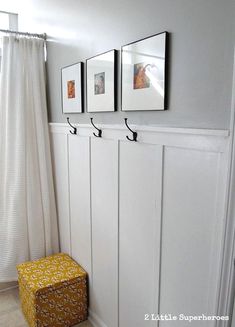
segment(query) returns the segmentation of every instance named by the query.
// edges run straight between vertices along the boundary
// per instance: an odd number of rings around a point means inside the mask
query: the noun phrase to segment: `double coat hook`
[[[127,122],[127,118],[124,118],[125,122],[125,124],[129,131],[130,129],[131,133],[132,131],[133,137],[132,139],[127,136],[126,137],[129,141],[133,141],[137,142],[137,136],[138,136],[137,132],[133,131],[128,125]]]
[[[93,132],[93,135],[96,137],[102,137],[102,130],[95,126],[93,122],[93,118],[90,118],[91,122],[91,123],[96,130],[98,131],[98,135]]]
[[[67,117],[67,121],[69,125],[73,128],[73,131],[70,130],[70,133],[74,135],[77,135],[77,128],[70,123],[69,118],[70,117]]]

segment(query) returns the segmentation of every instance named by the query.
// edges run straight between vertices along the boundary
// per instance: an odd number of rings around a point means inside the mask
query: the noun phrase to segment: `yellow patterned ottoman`
[[[45,258],[30,262],[23,263],[17,266],[19,278],[19,290],[22,308],[23,312],[30,327],[65,327],[72,326],[87,319],[87,274],[81,267],[66,254],[59,253]]]

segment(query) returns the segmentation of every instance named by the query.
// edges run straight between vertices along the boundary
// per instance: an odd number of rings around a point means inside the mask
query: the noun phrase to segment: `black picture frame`
[[[84,74],[84,62],[77,62],[75,63],[61,68],[61,92],[62,114],[84,113],[84,86],[83,82]],[[74,82],[73,88],[74,94],[69,94],[69,82]]]
[[[86,111],[90,113],[105,112],[115,112],[117,109],[117,58],[118,52],[115,48],[92,57],[86,59]]]
[[[168,55],[169,33],[165,31],[138,40],[127,44],[121,47],[121,111],[129,112],[144,111],[162,111],[167,109],[167,99],[168,69]],[[139,83],[138,85],[136,81],[137,72],[141,71],[141,69],[144,70],[145,75]],[[146,73],[146,66],[152,69],[151,80]],[[158,49],[158,44],[164,46],[160,49]],[[156,47],[157,49],[155,54],[154,52]],[[128,69],[124,67],[128,65]]]

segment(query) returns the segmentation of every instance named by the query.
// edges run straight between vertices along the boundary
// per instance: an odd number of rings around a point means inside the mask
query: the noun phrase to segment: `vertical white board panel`
[[[92,214],[92,275],[93,277],[91,294],[91,310],[94,316],[98,317],[104,326],[111,327],[118,327],[118,142],[113,140],[95,139],[91,139],[91,192]]]
[[[90,143],[88,137],[69,136],[69,164],[70,186],[70,206],[71,228],[71,254],[74,260],[76,260],[88,273],[90,277],[91,274],[91,235],[90,212]]]
[[[161,313],[171,313],[177,315],[182,313],[186,315],[214,315],[216,292],[218,285],[218,261],[220,257],[220,250],[214,257],[214,248],[220,249],[221,237],[218,237],[218,218],[216,213],[219,172],[219,154],[187,149],[166,147],[164,157],[163,205],[162,246],[161,287],[160,308]],[[215,322],[203,322],[193,321],[190,326],[215,326]],[[159,326],[174,326],[178,324],[174,322],[161,322]],[[179,321],[180,326],[188,326],[188,321]]]
[[[149,326],[156,326],[156,322],[144,321],[145,314],[158,312],[159,273],[160,255],[161,213],[162,156],[162,146],[155,145],[137,144],[121,142],[120,147],[120,194],[119,243],[119,327],[143,327],[145,324]]]
[[[70,222],[69,199],[68,171],[68,163],[67,140],[67,135],[65,134],[54,133],[51,138],[52,150],[52,154],[54,177],[55,191],[56,195],[56,199],[58,218],[59,233],[60,247],[60,251],[66,253],[71,254],[70,243]]]

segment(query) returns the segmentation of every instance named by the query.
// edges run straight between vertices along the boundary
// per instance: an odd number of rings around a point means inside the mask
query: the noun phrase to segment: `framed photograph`
[[[86,60],[86,64],[87,92],[87,112],[111,112],[116,110],[116,64],[117,50],[112,50],[96,56]]]
[[[83,109],[83,89],[82,80],[83,68],[83,64],[84,63],[81,62],[65,67],[61,69],[61,76],[62,98],[62,109],[63,113],[82,113]]]
[[[122,111],[133,111],[162,110],[166,109],[166,69],[167,43],[168,33],[164,32],[129,44],[122,47],[121,51],[122,67]]]

